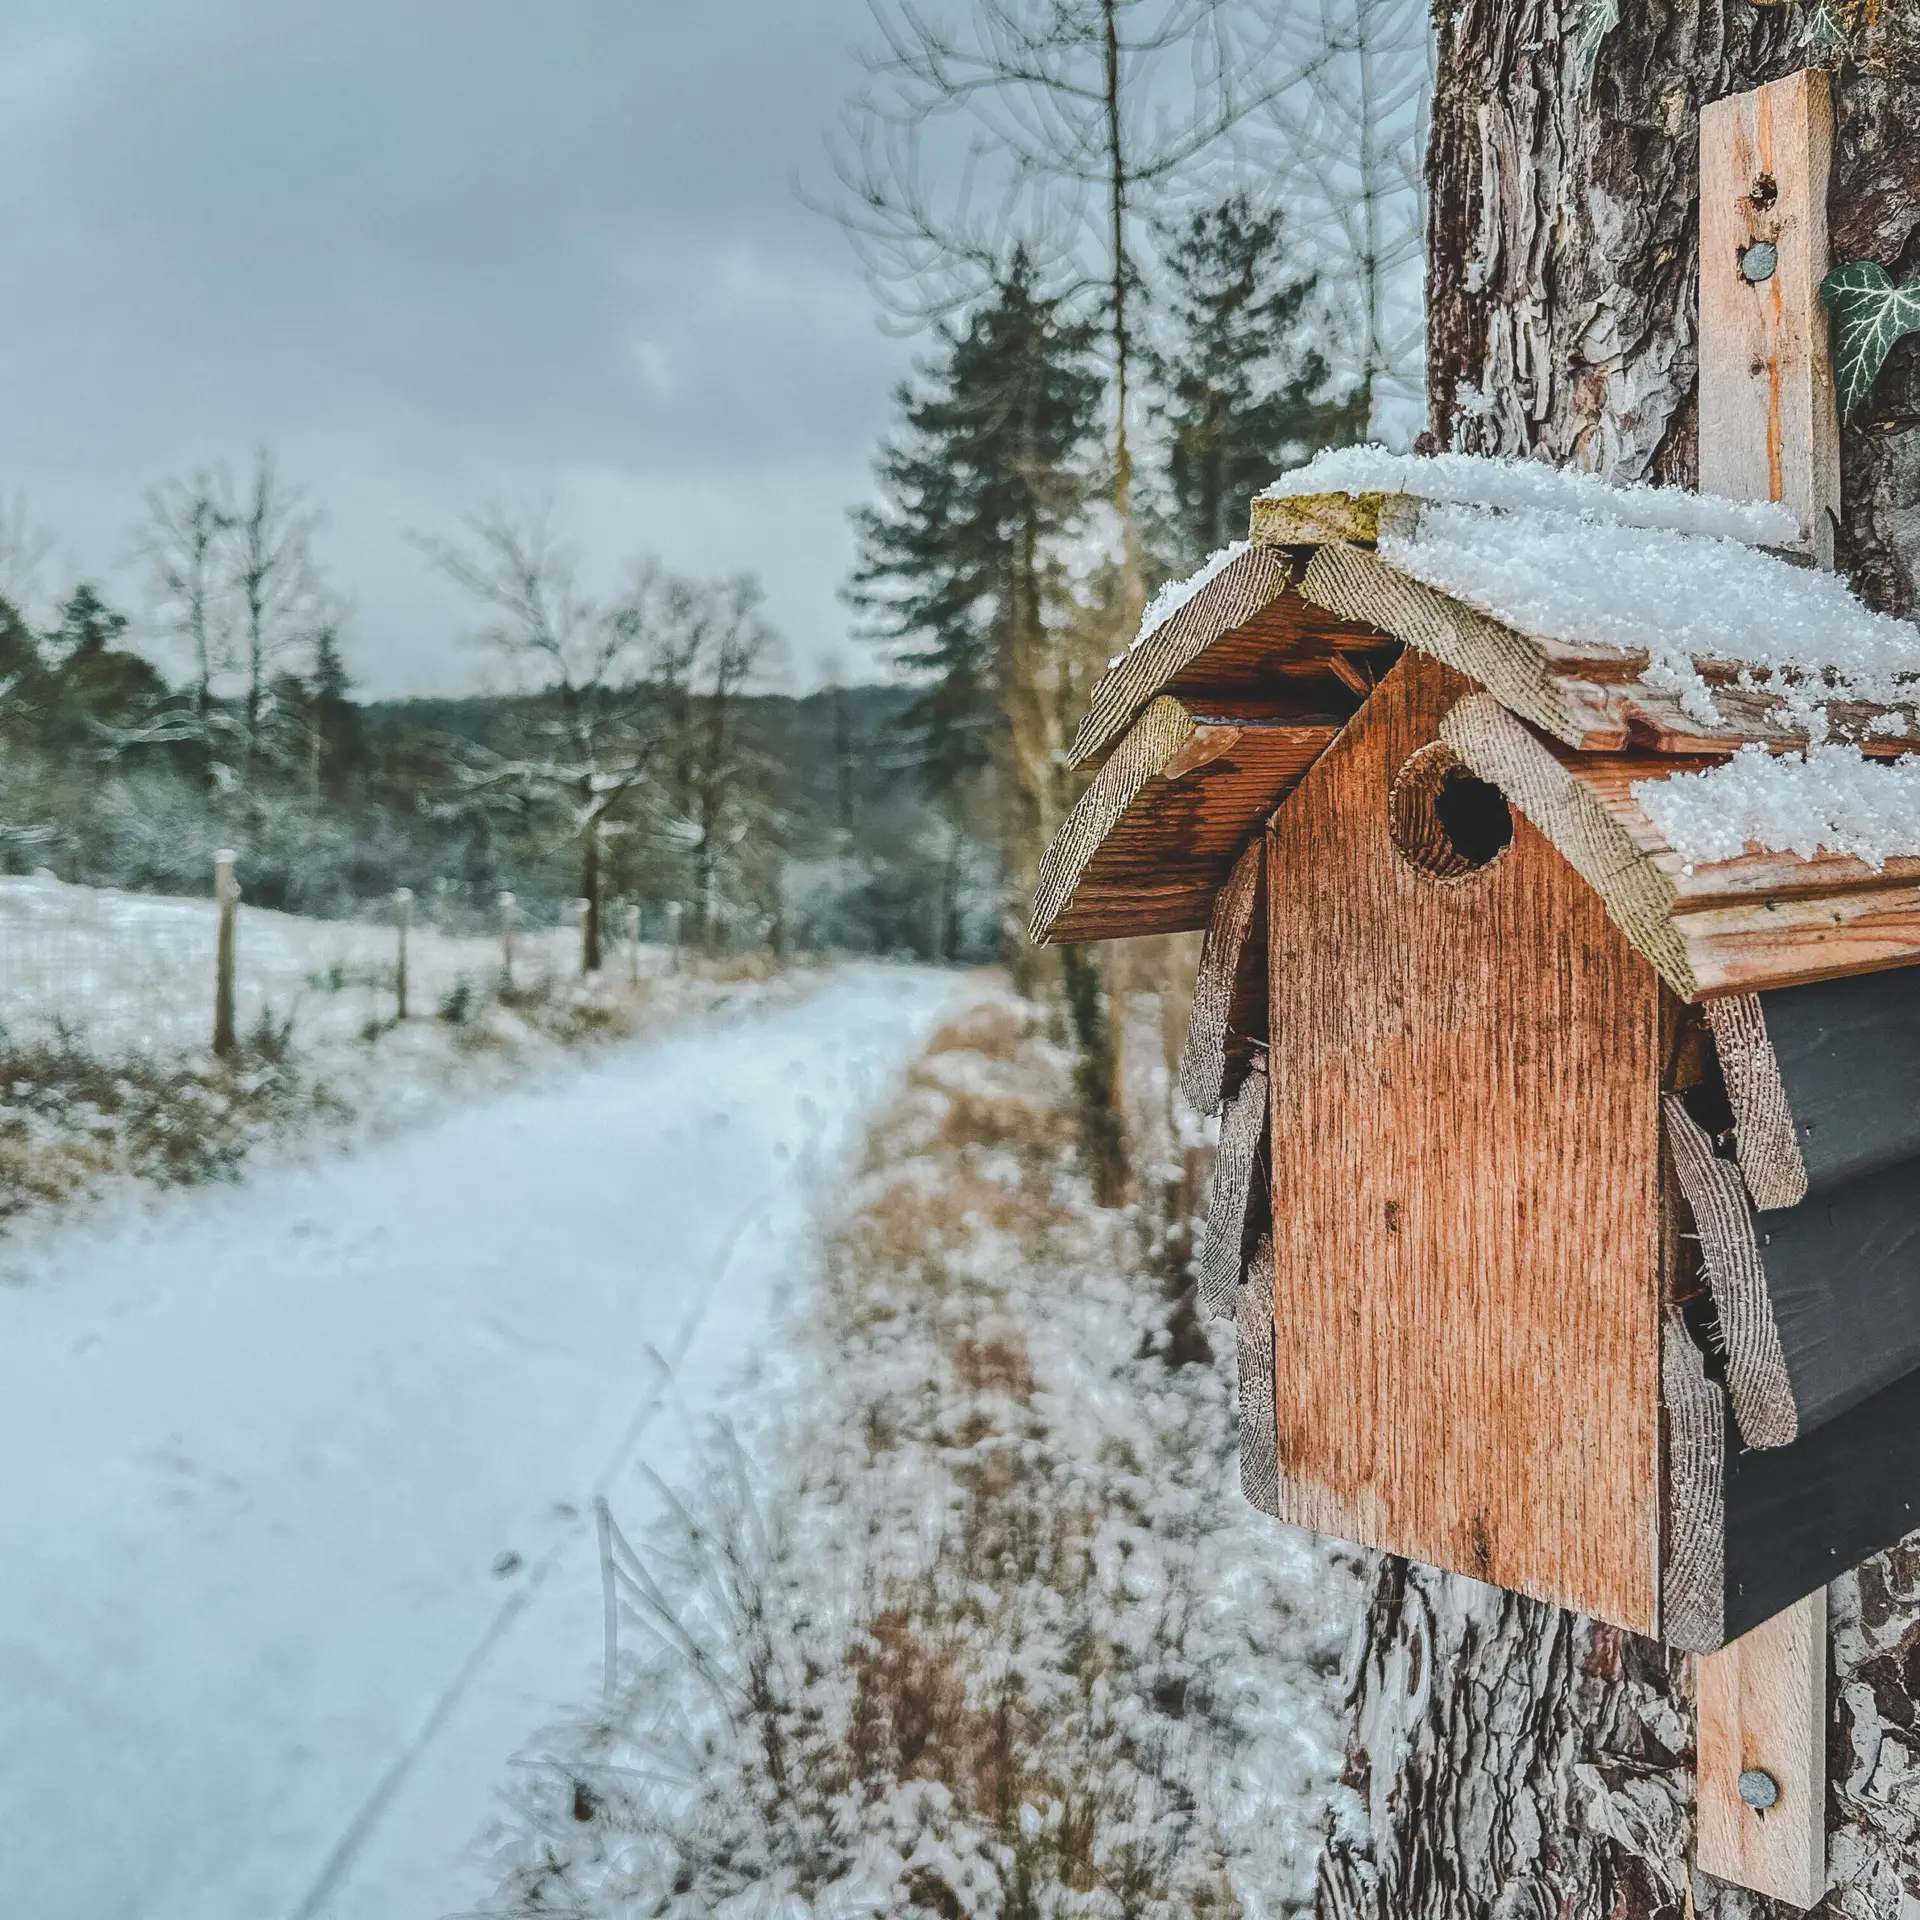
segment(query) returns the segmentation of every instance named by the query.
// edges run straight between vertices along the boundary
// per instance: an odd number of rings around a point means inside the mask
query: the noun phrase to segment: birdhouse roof
[[[1868,610],[1841,580],[1800,563],[1785,510],[1466,455],[1397,456],[1367,448],[1337,450],[1282,478],[1254,503],[1250,538],[1155,599],[1135,640],[1098,682],[1074,754],[1094,779],[1040,867],[1034,938],[1054,942],[1203,927],[1238,852],[1334,740],[1405,646],[1432,655],[1479,684],[1442,722],[1441,736],[1472,773],[1498,787],[1602,896],[1617,923],[1684,1000],[1812,981],[1920,960],[1920,763],[1904,757],[1920,745],[1920,627]]]

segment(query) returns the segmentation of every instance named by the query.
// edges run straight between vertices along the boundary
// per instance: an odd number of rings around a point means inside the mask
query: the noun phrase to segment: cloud
[[[836,590],[852,558],[843,509],[866,492],[871,453],[909,349],[882,335],[843,239],[792,194],[795,171],[819,172],[820,135],[857,74],[848,50],[867,24],[864,0],[744,0],[723,10],[652,0],[422,0],[410,5],[284,0],[17,0],[0,26],[0,166],[10,183],[9,300],[0,306],[0,489],[24,488],[63,537],[68,563],[134,593],[126,540],[147,483],[269,442],[329,514],[322,552],[354,604],[353,661],[372,692],[451,688],[474,671],[456,638],[463,611],[403,538],[407,527],[441,527],[487,499],[549,493],[572,512],[591,565],[606,571],[648,548],[680,567],[760,569],[802,677],[846,635]]]

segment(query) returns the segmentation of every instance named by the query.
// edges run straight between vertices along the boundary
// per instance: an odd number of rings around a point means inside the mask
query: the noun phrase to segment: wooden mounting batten
[[[1839,495],[1839,431],[1827,323],[1817,292],[1828,267],[1827,192],[1833,132],[1829,77],[1812,70],[1702,109],[1700,471],[1702,485],[1732,497],[1779,500],[1795,510],[1810,552],[1829,566]],[[1805,1909],[1817,1903],[1825,1889],[1826,1605],[1822,1589],[1716,1653],[1698,1659],[1696,1862],[1704,1872]],[[1770,275],[1746,270],[1747,249],[1763,242],[1773,249]],[[1870,910],[1820,936],[1833,943],[1875,917]],[[1908,907],[1920,927],[1920,891],[1907,886]]]

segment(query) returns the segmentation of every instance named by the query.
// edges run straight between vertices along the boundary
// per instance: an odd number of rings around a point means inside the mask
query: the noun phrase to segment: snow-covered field
[[[208,1046],[212,1025],[217,910],[210,899],[172,898],[63,884],[48,873],[0,879],[0,1025],[14,1041],[36,1041],[63,1027],[101,1056],[134,1050],[174,1054]],[[392,924],[308,919],[241,904],[236,933],[236,1025],[244,1033],[264,1019],[290,1027],[294,1042],[304,1050],[357,1037],[370,1021],[391,1020],[395,1010],[396,929]],[[475,999],[491,994],[500,983],[504,955],[500,938],[448,935],[425,923],[423,902],[408,938],[409,1010],[430,1015],[462,984]],[[567,979],[577,967],[578,935],[574,928],[527,928],[516,934],[515,968],[517,980]],[[650,978],[664,969],[669,957],[658,948],[643,948],[640,964]],[[629,966],[624,950],[609,963],[618,972]]]
[[[600,1684],[601,1596],[592,1514],[597,1493],[633,1512],[642,1465],[679,1480],[700,1413],[757,1351],[774,1310],[805,1274],[811,1223],[868,1111],[956,988],[950,976],[869,966],[834,976],[806,999],[554,1071],[350,1156],[172,1196],[137,1216],[101,1217],[50,1234],[0,1303],[0,1697],[0,1912],[47,1920],[417,1920],[478,1904],[495,1880],[471,1844],[526,1737]],[[276,948],[275,915],[253,914],[241,929],[252,980],[296,985],[324,961],[309,930]],[[133,932],[205,910],[190,903],[102,901],[99,911]]]

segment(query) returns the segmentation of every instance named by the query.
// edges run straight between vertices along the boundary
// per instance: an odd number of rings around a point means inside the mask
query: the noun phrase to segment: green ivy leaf
[[[1594,70],[1600,49],[1608,34],[1618,25],[1620,17],[1620,0],[1583,0],[1575,37],[1575,51],[1580,71],[1590,79]]]
[[[1813,50],[1820,53],[1832,53],[1841,51],[1848,43],[1853,23],[1853,14],[1850,0],[1817,0],[1808,19],[1807,40]]]
[[[1920,276],[1895,284],[1884,268],[1871,261],[1853,261],[1835,268],[1822,283],[1821,297],[1832,312],[1836,327],[1836,371],[1842,415],[1851,415],[1866,398],[1894,345],[1905,335],[1920,331]]]

